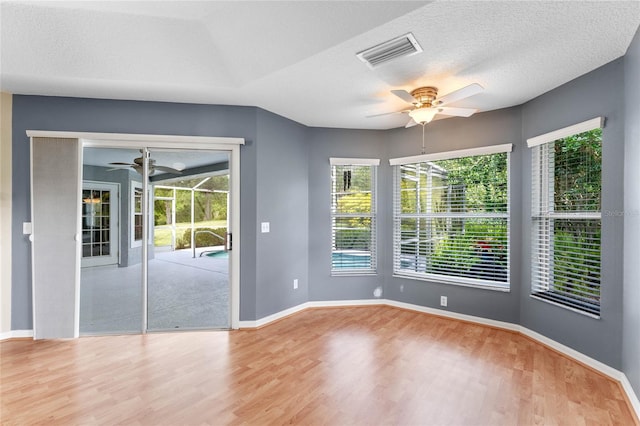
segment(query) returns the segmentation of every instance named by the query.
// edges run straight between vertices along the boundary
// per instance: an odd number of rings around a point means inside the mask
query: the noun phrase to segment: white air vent
[[[371,68],[374,68],[398,58],[413,55],[423,51],[421,47],[416,40],[413,34],[409,33],[404,35],[382,43],[373,47],[357,53],[357,57]]]

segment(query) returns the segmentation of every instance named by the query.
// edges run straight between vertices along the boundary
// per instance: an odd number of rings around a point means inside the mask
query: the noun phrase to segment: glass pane
[[[600,267],[601,255],[600,250],[601,220],[554,219],[553,250],[553,284],[549,289],[590,303],[599,305],[600,299]]]
[[[433,196],[434,202],[434,212],[456,212],[479,213],[507,212],[507,153],[490,155],[467,157],[456,159],[435,161],[432,166],[439,172],[434,174],[433,186],[435,187]]]
[[[372,166],[333,166],[332,209],[334,213],[370,213],[372,209],[371,191],[372,185]]]
[[[136,214],[134,217],[134,238],[137,242],[138,241],[142,240],[142,235],[143,231],[142,224],[143,218],[141,214]]]
[[[507,282],[507,234],[508,224],[507,219],[471,218],[455,221],[445,217],[436,218],[403,218],[400,222],[400,251],[396,261],[396,269],[437,275],[461,277],[502,282]]]
[[[227,171],[201,174],[203,168],[218,169],[220,163],[228,162],[228,154],[212,152],[151,150],[151,157],[157,165],[171,167],[177,163],[191,164],[201,172],[190,176],[188,168],[179,175],[168,173],[153,175],[153,223],[148,274],[148,326],[150,330],[163,330],[213,328],[230,328],[229,254],[226,250],[229,177]],[[192,212],[194,219],[191,223]]]
[[[549,175],[553,178],[554,192],[555,211],[600,211],[601,175],[602,150],[601,139],[602,129],[593,130],[558,140],[554,144],[552,171]]]
[[[333,222],[334,236],[332,256],[332,269],[336,270],[355,269],[372,269],[371,247],[372,237],[371,232],[372,226],[372,219],[369,217],[334,217]]]
[[[89,256],[83,259],[81,274],[80,305],[80,332],[84,335],[123,333],[137,333],[141,331],[142,319],[141,247],[131,247],[130,240],[132,200],[130,192],[130,181],[140,181],[140,175],[130,168],[110,165],[111,162],[129,162],[140,155],[139,150],[106,149],[100,148],[84,148],[83,157],[83,179],[86,185],[94,187],[91,193],[91,204],[83,204],[83,256]],[[83,191],[83,197],[89,191]]]

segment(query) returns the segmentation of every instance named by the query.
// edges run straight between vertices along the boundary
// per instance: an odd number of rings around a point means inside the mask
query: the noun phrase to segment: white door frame
[[[150,148],[190,149],[224,151],[229,152],[229,167],[231,186],[230,208],[231,212],[230,227],[233,238],[233,250],[237,253],[230,256],[231,262],[230,268],[231,306],[230,312],[232,329],[239,329],[240,295],[240,165],[240,146],[246,142],[243,138],[190,136],[174,135],[123,134],[119,133],[68,132],[33,130],[27,130],[27,134],[30,138],[39,137],[71,138],[80,140],[82,147],[142,149]],[[146,325],[146,315],[144,315],[143,325]],[[144,326],[142,331],[146,333],[146,326]],[[146,313],[146,302],[143,310]],[[78,270],[80,267],[80,262],[78,262]]]

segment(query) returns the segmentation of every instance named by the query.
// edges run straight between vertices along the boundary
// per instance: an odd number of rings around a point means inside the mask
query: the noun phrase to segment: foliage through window
[[[394,274],[399,276],[474,286],[504,289],[509,289],[509,224],[508,151],[488,154],[402,164],[396,165],[394,184]],[[449,157],[458,156],[453,152]]]
[[[375,201],[376,171],[375,165],[333,164],[345,162],[332,160],[331,216],[332,220],[332,273],[337,274],[362,273],[376,273],[376,205]]]
[[[597,128],[533,147],[532,155],[532,295],[550,301],[597,316],[600,312],[601,208],[602,130]]]

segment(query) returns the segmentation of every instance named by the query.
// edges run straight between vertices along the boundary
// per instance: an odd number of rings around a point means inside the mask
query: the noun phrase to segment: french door
[[[32,141],[40,139],[48,141],[64,136],[67,141],[76,141],[72,148],[85,147],[76,158],[76,173],[69,180],[76,178],[78,184],[57,186],[59,200],[67,200],[59,194],[67,192],[75,197],[75,218],[63,227],[70,231],[74,255],[69,253],[63,269],[69,272],[63,297],[53,298],[47,303],[35,303],[56,293],[60,286],[60,265],[45,261],[48,257],[39,254],[47,248],[40,243],[33,253],[34,276],[34,330],[46,328],[42,324],[63,322],[65,331],[61,332],[54,327],[51,333],[39,334],[35,337],[74,337],[81,331],[85,334],[143,332],[153,330],[208,328],[239,328],[239,154],[243,139],[225,138],[28,131]],[[218,174],[228,170],[228,217],[218,220],[198,218],[199,212],[191,212],[190,229],[179,234],[182,239],[195,234],[196,226],[201,233],[224,233],[220,240],[201,242],[196,238],[183,244],[179,259],[155,246],[154,186],[173,186],[183,189],[183,183],[197,202],[201,190],[205,201],[223,189],[189,186],[202,177],[202,173]],[[54,201],[39,194],[51,190],[42,183],[60,171],[50,170],[49,178],[35,173],[32,180],[33,214],[34,241],[45,242],[39,231],[48,223],[46,211]],[[195,150],[201,158],[211,158],[220,163],[220,153],[224,156],[224,167],[198,165],[190,170],[181,170],[174,176],[161,172],[181,163],[180,158]],[[226,291],[224,322],[212,321],[210,297],[194,296],[193,290],[200,291],[215,282],[214,298]],[[83,330],[80,323],[85,319],[94,320],[106,312],[116,317],[117,323],[100,330],[87,327]],[[56,168],[56,148],[51,145],[45,150],[39,144],[32,153],[35,159],[48,157],[47,167]],[[98,150],[103,163],[89,165],[87,149]],[[86,181],[107,183],[107,186],[80,186],[83,176]],[[160,161],[160,157],[174,154],[176,159],[168,166]],[[105,305],[105,301],[117,294],[122,303]],[[188,320],[179,316],[168,317],[166,312],[191,314]],[[128,153],[125,159],[116,159],[109,156],[124,152]],[[196,277],[196,270],[205,271],[203,281]],[[66,315],[50,315],[53,307]],[[92,306],[83,315],[81,304]],[[105,258],[104,262],[87,260],[93,258]],[[233,233],[235,246],[229,245]],[[120,216],[115,222],[112,213]]]
[[[120,193],[118,183],[100,182],[94,182],[84,181],[82,192],[82,267],[89,267],[115,265],[119,263],[119,205]]]

